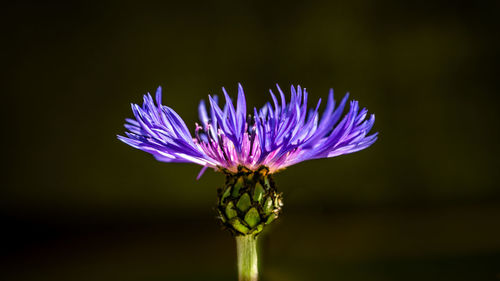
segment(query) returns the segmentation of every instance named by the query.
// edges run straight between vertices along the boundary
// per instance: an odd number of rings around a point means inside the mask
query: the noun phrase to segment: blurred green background
[[[0,197],[1,236],[0,280],[81,280],[236,280],[234,240],[216,224],[214,208],[217,187],[223,183],[223,176],[208,170],[199,182],[195,178],[200,168],[196,165],[159,163],[146,153],[130,148],[116,139],[116,134],[123,134],[123,119],[131,116],[130,102],[140,103],[142,94],[164,86],[164,102],[175,109],[193,130],[199,100],[220,92],[224,85],[234,97],[238,81],[242,83],[251,106],[259,106],[269,99],[268,90],[278,83],[287,90],[291,83],[307,87],[312,100],[326,96],[332,86],[338,99],[347,91],[378,117],[374,129],[380,132],[380,139],[369,149],[350,155],[298,164],[275,176],[285,199],[284,215],[262,239],[262,280],[500,280],[500,219],[498,94],[500,89],[498,76],[500,6],[498,1],[444,2],[355,0],[347,2],[276,1],[154,2],[101,1],[96,3],[19,1],[5,5],[2,12],[3,111],[4,174]]]

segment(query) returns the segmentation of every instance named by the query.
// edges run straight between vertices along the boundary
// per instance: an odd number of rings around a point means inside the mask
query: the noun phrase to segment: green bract
[[[226,182],[223,188],[218,188],[218,203],[217,210],[222,224],[228,228],[234,235],[257,235],[263,230],[264,226],[270,223],[277,218],[281,210],[282,204],[281,193],[278,193],[274,183],[267,167],[262,166],[255,171],[249,170],[241,165],[236,173],[225,171],[226,177]]]

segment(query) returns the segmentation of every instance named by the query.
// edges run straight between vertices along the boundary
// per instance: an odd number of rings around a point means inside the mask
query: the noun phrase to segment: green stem
[[[257,243],[257,237],[253,235],[246,235],[242,236],[236,236],[237,254],[239,281],[258,281],[258,266]]]

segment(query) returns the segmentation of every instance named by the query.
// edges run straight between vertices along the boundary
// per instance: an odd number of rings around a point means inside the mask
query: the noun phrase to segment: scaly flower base
[[[217,209],[219,217],[223,225],[231,231],[235,236],[246,235],[257,235],[263,230],[264,226],[269,224],[277,218],[282,206],[281,194],[277,192],[274,182],[267,167],[262,166],[255,171],[250,170],[240,165],[237,173],[233,173],[226,171],[226,182],[224,187],[218,190],[218,205]]]

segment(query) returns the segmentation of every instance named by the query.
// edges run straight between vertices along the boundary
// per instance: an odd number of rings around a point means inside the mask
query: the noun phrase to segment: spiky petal
[[[357,100],[350,101],[349,111],[344,115],[344,108],[348,100],[348,93],[336,107],[332,89],[329,94],[325,109],[320,117],[319,109],[321,98],[314,108],[307,108],[308,92],[300,87],[291,86],[290,100],[286,101],[284,92],[277,85],[280,101],[270,89],[272,104],[268,102],[261,109],[253,108],[253,116],[247,115],[246,102],[242,86],[239,83],[236,109],[227,91],[223,88],[225,103],[221,108],[217,96],[209,96],[209,112],[206,103],[202,100],[199,105],[198,110],[201,125],[196,124],[195,137],[192,136],[182,118],[172,109],[161,104],[161,86],[156,92],[156,104],[149,93],[145,95],[143,105],[131,104],[135,119],[126,119],[126,136],[117,136],[120,140],[136,148],[152,154],[157,160],[165,162],[191,162],[204,166],[236,173],[239,165],[255,171],[262,166],[267,167],[271,173],[300,162],[313,159],[333,157],[365,149],[376,141],[377,133],[368,135],[375,121],[373,113],[367,118],[368,111],[364,108],[360,110]]]

